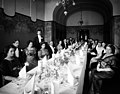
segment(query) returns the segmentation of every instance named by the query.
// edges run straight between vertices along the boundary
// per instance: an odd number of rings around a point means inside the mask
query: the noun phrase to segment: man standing
[[[42,30],[38,29],[37,31],[37,35],[34,39],[33,41],[34,45],[37,50],[37,51],[41,48],[41,44],[44,40],[41,34],[42,34]]]

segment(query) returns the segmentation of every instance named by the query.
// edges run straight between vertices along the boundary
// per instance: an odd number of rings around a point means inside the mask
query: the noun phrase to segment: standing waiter
[[[37,35],[33,40],[34,45],[37,51],[41,48],[41,44],[44,40],[43,36],[42,35],[42,30],[40,29],[37,30]]]

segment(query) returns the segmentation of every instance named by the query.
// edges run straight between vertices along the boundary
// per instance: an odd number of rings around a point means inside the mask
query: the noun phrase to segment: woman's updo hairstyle
[[[8,53],[10,48],[16,49],[15,48],[15,46],[11,45],[9,45],[5,47],[3,53],[4,51],[4,57],[6,57]]]
[[[115,46],[111,44],[109,44],[106,46],[111,48],[111,53],[114,54],[115,52]]]

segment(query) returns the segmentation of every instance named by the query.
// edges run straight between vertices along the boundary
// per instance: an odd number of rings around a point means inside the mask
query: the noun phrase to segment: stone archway
[[[108,22],[111,17],[112,17],[113,13],[113,8],[111,2],[108,0],[75,0],[76,4],[75,6],[68,6],[67,12],[68,10],[68,15],[65,16],[64,14],[64,10],[62,6],[62,5],[57,6],[54,10],[53,15],[53,20],[57,22],[65,25],[66,23],[67,18],[74,13],[82,10],[84,11],[85,10],[89,11],[89,10],[98,12],[99,13],[102,15],[103,15],[105,22],[105,23]]]
[[[63,25],[66,26],[67,19],[70,17],[68,16],[70,16],[76,12],[81,11],[81,10],[84,11],[93,11],[97,12],[103,16],[104,22],[104,35],[103,33],[104,41],[112,40],[110,38],[111,38],[111,34],[110,32],[112,31],[111,26],[112,22],[111,24],[111,21],[110,21],[113,15],[113,7],[110,1],[108,0],[75,0],[76,4],[75,6],[68,6],[68,10],[66,11],[68,11],[68,15],[65,16],[64,14],[64,10],[62,6],[60,5],[55,8],[53,14],[53,19],[54,21]],[[105,31],[110,31],[108,32]],[[109,33],[109,37],[108,36]]]

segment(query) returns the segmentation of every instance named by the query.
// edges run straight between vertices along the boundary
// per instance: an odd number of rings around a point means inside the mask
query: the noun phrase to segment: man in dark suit
[[[20,43],[21,42],[17,39],[18,40],[14,40],[12,44],[15,48],[15,57],[18,58],[22,66],[24,66],[24,62],[25,63],[23,59],[23,49],[22,49],[19,47]]]
[[[33,40],[34,45],[37,51],[41,48],[41,44],[44,40],[44,39],[41,34],[42,34],[42,30],[38,29],[37,31],[37,35]]]
[[[68,44],[66,39],[64,39],[63,42],[62,47],[63,45],[63,49],[67,49],[68,48]]]

